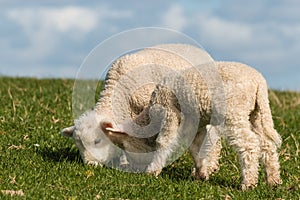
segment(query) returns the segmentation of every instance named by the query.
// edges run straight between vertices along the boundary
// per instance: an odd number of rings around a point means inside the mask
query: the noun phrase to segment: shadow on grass
[[[229,178],[231,177],[221,175],[216,172],[215,174],[211,175],[209,180],[207,182],[210,184],[214,186],[218,186],[222,188],[228,188],[236,190],[240,190],[240,184],[239,180],[235,180],[234,178]]]
[[[169,179],[173,182],[188,181],[193,181],[200,185],[207,184],[213,186],[225,188],[230,188],[238,191],[240,187],[240,183],[232,177],[224,176],[218,171],[213,173],[208,181],[202,180],[195,180],[191,173],[192,171],[192,165],[190,162],[186,162],[181,160],[178,160],[166,167],[165,167],[160,175],[164,179]],[[52,162],[62,162],[79,163],[83,164],[83,163],[78,150],[73,148],[68,147],[64,148],[59,148],[46,147],[38,149],[37,153],[39,154],[45,159]],[[117,170],[113,168],[104,165],[105,168],[109,169]]]
[[[166,178],[172,180],[172,182],[179,182],[183,180],[186,181],[194,181],[194,182],[199,184],[200,185],[209,185],[224,188],[230,188],[235,190],[239,190],[240,189],[240,185],[239,181],[234,179],[227,176],[223,176],[219,171],[217,171],[210,175],[210,176],[209,180],[196,180],[192,175],[192,170],[191,166],[185,166],[179,165],[172,166],[172,165],[163,169],[163,170],[160,176],[165,179]]]
[[[172,166],[168,166],[164,168],[161,174],[162,177],[165,178],[171,179],[172,181],[185,180],[193,180],[193,177],[191,175],[191,169],[187,167],[182,168],[184,167]]]
[[[47,148],[48,147],[40,149],[39,150],[37,153],[41,155],[44,159],[55,162],[63,162],[61,161],[74,162],[83,163],[80,156],[79,152],[71,148],[65,148],[59,149]]]

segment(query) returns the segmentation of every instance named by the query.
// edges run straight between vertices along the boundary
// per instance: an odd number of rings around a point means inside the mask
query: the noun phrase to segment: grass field
[[[275,189],[269,189],[264,182],[264,175],[261,171],[258,187],[251,191],[243,192],[239,190],[240,180],[239,167],[235,153],[227,145],[223,148],[219,172],[213,175],[208,182],[202,181],[195,182],[190,175],[192,166],[191,157],[187,153],[170,166],[164,169],[162,174],[157,178],[143,174],[126,173],[105,167],[99,168],[83,165],[77,149],[71,140],[60,135],[61,129],[72,124],[71,96],[74,80],[44,80],[21,78],[8,78],[2,77],[0,83],[0,199],[91,199],[236,199],[300,199],[300,158],[299,154],[300,128],[300,93],[270,91],[270,100],[276,129],[282,135],[283,143],[280,153],[280,159],[283,184]]]

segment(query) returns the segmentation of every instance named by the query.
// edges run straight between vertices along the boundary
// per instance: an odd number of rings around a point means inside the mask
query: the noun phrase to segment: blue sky
[[[232,0],[203,0],[177,1],[167,0],[161,1],[157,0],[145,1],[132,0],[124,1],[120,0],[108,1],[100,0],[96,1],[62,0],[32,0],[24,1],[18,0],[2,1],[0,3],[0,74],[10,76],[31,76],[41,78],[45,77],[70,78],[75,78],[77,70],[91,50],[102,41],[115,34],[129,29],[152,26],[170,28],[181,32],[193,38],[202,45],[211,56],[216,60],[243,62],[256,68],[265,76],[271,88],[283,90],[287,89],[300,91],[300,6],[300,0],[254,0],[250,1]]]

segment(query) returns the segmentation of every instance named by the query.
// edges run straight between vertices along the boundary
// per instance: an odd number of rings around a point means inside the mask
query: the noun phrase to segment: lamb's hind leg
[[[240,164],[241,168],[242,180],[241,189],[243,190],[250,189],[255,187],[258,181],[259,156],[260,154],[260,142],[258,137],[255,132],[251,131],[250,126],[247,125],[243,126],[239,124],[231,127],[231,131],[227,134],[230,144],[234,146],[239,156]]]
[[[208,132],[206,143],[207,146],[207,144],[212,145],[210,148],[209,152],[207,153],[208,159],[208,173],[211,174],[219,169],[219,162],[221,151],[222,146],[221,143],[221,139],[217,130],[214,126],[209,125],[206,129]]]
[[[277,147],[276,146],[273,142],[267,139],[266,138],[263,142],[262,140],[262,164],[263,164],[266,175],[266,180],[269,186],[273,186],[278,185],[282,183],[282,181],[280,177],[280,171],[279,169],[280,167],[278,159]]]
[[[194,168],[192,172],[192,176],[195,176],[197,180],[198,179],[203,179],[208,180],[211,173],[215,171],[219,168],[218,161],[218,160],[220,156],[221,146],[220,139],[216,134],[216,132],[214,132],[211,137],[207,132],[208,131],[214,131],[213,127],[209,126],[208,130],[207,129],[206,127],[202,127],[199,132],[196,136],[191,145],[189,149],[191,155],[192,155],[194,162]],[[216,136],[217,138],[213,137]]]
[[[277,147],[273,140],[269,140],[271,139],[265,136],[268,135],[278,135],[277,131],[272,127],[268,128],[270,129],[265,129],[265,131],[269,131],[271,133],[265,134],[262,125],[262,121],[261,116],[259,112],[254,112],[250,119],[253,127],[253,130],[260,136],[261,150],[261,159],[266,175],[266,180],[269,186],[274,186],[282,183],[282,181],[280,177],[280,165],[278,159]]]
[[[207,166],[206,159],[201,158],[199,155],[200,149],[205,137],[206,133],[206,128],[204,127],[202,127],[195,137],[195,138],[189,148],[189,150],[194,162],[194,167],[192,172],[192,176],[195,176],[196,180],[203,179],[207,180],[209,179],[209,175],[207,171]]]

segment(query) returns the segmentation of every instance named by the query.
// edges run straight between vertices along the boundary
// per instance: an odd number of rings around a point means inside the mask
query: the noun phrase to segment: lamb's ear
[[[71,126],[71,127],[64,128],[61,132],[62,135],[66,137],[72,137],[73,135],[74,129],[75,131],[75,126]]]
[[[100,126],[103,132],[108,135],[113,135],[115,136],[119,134],[125,135],[123,134],[128,135],[121,129],[119,129],[113,126],[113,124],[111,122],[103,121],[101,123],[100,121]]]
[[[114,127],[112,122],[106,121],[102,121],[101,123],[100,121],[100,126],[105,135],[107,136],[112,143],[122,148],[123,146],[124,148],[124,142],[128,136],[128,134],[127,134],[122,130]]]

